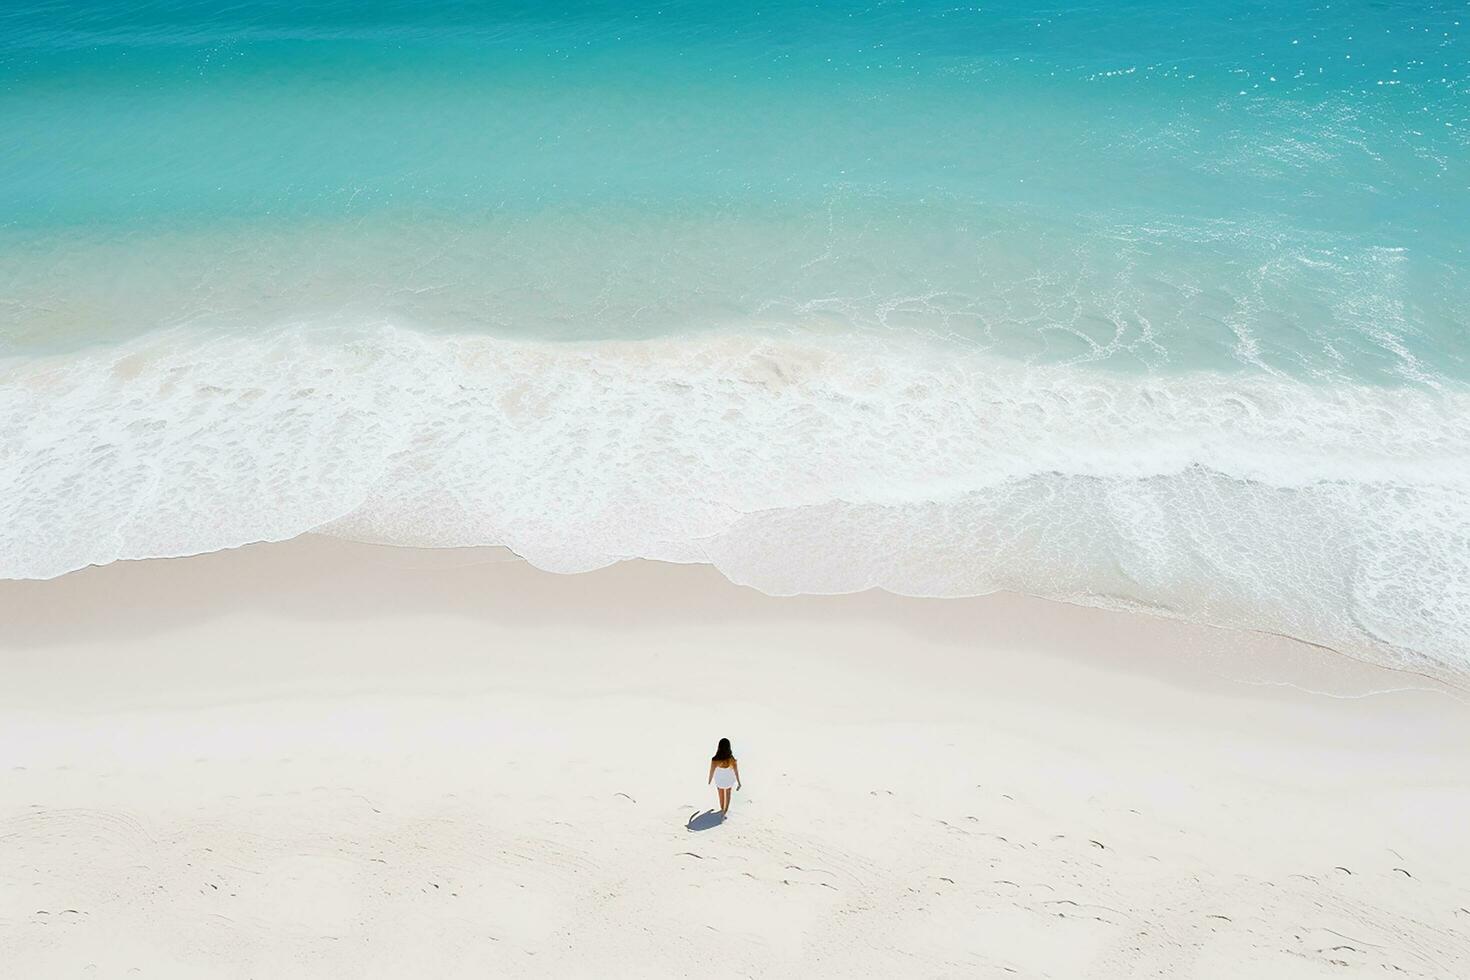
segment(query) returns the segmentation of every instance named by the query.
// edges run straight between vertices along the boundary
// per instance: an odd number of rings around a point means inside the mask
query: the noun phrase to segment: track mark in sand
[[[1333,870],[1339,870],[1351,875],[1354,873],[1349,869],[1342,866],[1335,866]]]
[[[1406,869],[1396,867],[1391,870],[1399,872],[1409,878],[1414,878]]]
[[[1104,845],[1100,841],[1090,839],[1090,843],[1094,845],[1100,849],[1106,849]]]
[[[810,868],[806,868],[792,864],[785,866],[785,870],[795,870],[807,873],[814,873],[827,875],[835,878],[837,875],[830,871],[824,869]]]
[[[825,882],[810,882],[794,881],[790,879],[782,879],[783,885],[795,885],[799,884],[806,885],[812,885],[825,888],[832,890],[837,890],[835,886]]]
[[[1234,920],[1227,916],[1219,914],[1208,914],[1204,917],[1208,918],[1219,919],[1227,922],[1231,922]]]
[[[637,801],[627,793],[619,792],[612,795],[622,797],[636,804]]]
[[[950,883],[951,884],[955,884],[954,879],[946,876],[935,876],[938,880]]]
[[[1380,945],[1371,943],[1349,936],[1326,927],[1319,927],[1322,931],[1357,944],[1375,949],[1384,949],[1385,947]]]
[[[704,857],[694,852],[684,851],[686,852],[678,852],[677,856],[689,856],[699,860],[704,860]]]
[[[1068,905],[1080,909],[1100,909],[1119,916],[1124,916],[1123,912],[1117,909],[1099,904],[1087,903],[1080,903],[1073,900],[1064,899],[1062,900],[1047,900],[1042,902],[1043,905],[1049,904],[1064,905]]]

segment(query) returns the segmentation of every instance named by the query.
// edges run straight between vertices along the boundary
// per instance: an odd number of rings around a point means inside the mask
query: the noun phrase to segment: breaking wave
[[[908,595],[964,596],[1004,589],[1092,604],[1136,606],[1218,625],[1278,631],[1391,665],[1470,672],[1470,392],[1317,384],[1255,374],[1124,375],[1076,366],[1031,366],[917,339],[741,332],[639,341],[560,344],[423,333],[388,323],[343,330],[298,324],[247,337],[171,331],[63,356],[0,361],[0,577],[45,578],[120,559],[186,555],[314,532],[415,547],[504,544],[542,569],[575,573],[632,557],[715,564],[728,578],[773,594],[846,592],[877,587]]]

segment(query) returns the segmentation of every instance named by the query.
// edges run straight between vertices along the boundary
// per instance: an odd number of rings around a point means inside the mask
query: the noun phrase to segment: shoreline
[[[880,587],[903,595],[965,597],[1005,590],[1082,603],[1095,596],[1230,627],[1277,632],[1464,684],[1467,616],[1459,589],[1467,475],[1446,448],[1470,442],[1467,392],[1385,389],[1206,371],[1153,375],[1020,360],[906,331],[888,335],[733,329],[656,339],[564,343],[428,333],[388,320],[334,325],[304,323],[240,332],[180,328],[79,357],[1,363],[0,432],[17,446],[0,542],[5,576],[43,579],[126,556],[182,555],[311,533],[426,547],[496,541],[549,572],[585,572],[623,558],[709,563],[770,595],[842,594]]]
[[[1470,706],[1451,692],[1404,685],[1403,675],[1277,638],[1017,596],[922,600],[882,593],[779,599],[728,583],[713,567],[632,562],[573,577],[544,573],[499,550],[419,551],[310,537],[191,558],[112,564],[44,582],[0,582],[0,839],[0,957],[23,975],[143,974],[166,977],[659,974],[1128,976],[1149,970],[1180,976],[1463,975],[1470,963],[1461,836],[1470,814]],[[732,737],[746,783],[724,825],[712,822],[704,761],[718,736]]]
[[[565,573],[539,569],[504,546],[426,548],[366,542],[311,532],[285,541],[253,543],[199,554],[113,561],[46,579],[0,579],[0,645],[11,647],[91,638],[124,624],[144,631],[177,628],[235,607],[243,595],[283,614],[314,617],[329,608],[346,617],[359,615],[354,588],[370,588],[365,562],[383,572],[407,574],[394,584],[405,589],[393,598],[405,612],[448,606],[463,615],[511,616],[530,626],[543,614],[563,618],[560,592],[575,593],[584,603],[575,612],[593,626],[610,626],[618,620],[611,606],[683,576],[697,580],[701,611],[735,618],[767,603],[760,615],[792,618],[850,614],[892,621],[953,640],[969,629],[975,644],[1020,644],[1086,662],[1073,646],[1079,634],[1120,624],[1143,631],[1145,648],[1174,643],[1183,650],[1178,664],[1151,654],[1132,667],[1196,685],[1205,681],[1198,668],[1208,666],[1218,678],[1246,686],[1290,688],[1306,695],[1358,698],[1426,691],[1470,704],[1470,690],[1432,673],[1378,663],[1290,634],[1193,621],[1173,611],[1101,605],[1007,591],[975,596],[914,596],[875,587],[864,591],[824,594],[773,595],[730,579],[711,563],[629,559],[587,572]],[[483,566],[515,567],[514,584],[538,597],[533,608],[509,606],[465,593],[463,580],[437,594],[412,576],[473,572]],[[199,585],[195,571],[230,577],[230,591]],[[646,615],[675,623],[688,620],[674,609],[648,610]],[[91,615],[79,620],[73,615],[79,597],[85,596]],[[322,573],[339,577],[336,588],[323,588]],[[1128,659],[1109,646],[1110,667]],[[355,574],[364,579],[350,587],[339,579]],[[606,588],[579,589],[577,583],[594,581]],[[1193,666],[1181,661],[1191,655],[1202,662]],[[179,604],[180,594],[201,605]]]
[[[16,586],[1,598],[0,612],[14,624],[32,620],[29,628],[42,633],[55,625],[27,612],[13,594],[41,584],[95,576],[105,569],[201,561],[225,555],[317,546],[311,542],[336,542],[345,549],[365,549],[364,554],[388,555],[397,552],[427,564],[400,566],[409,571],[492,563],[520,563],[544,576],[575,577],[604,573],[611,568],[662,566],[711,569],[728,586],[776,601],[815,601],[877,596],[902,603],[1007,603],[1034,604],[1173,623],[1189,634],[1238,638],[1236,646],[1251,651],[1275,649],[1289,661],[1311,660],[1319,653],[1325,665],[1343,660],[1342,674],[1364,678],[1374,675],[1401,678],[1403,683],[1346,694],[1301,687],[1303,693],[1345,697],[1359,697],[1413,690],[1433,691],[1470,703],[1470,685],[1457,683],[1461,675],[1445,665],[1431,662],[1419,668],[1381,663],[1317,641],[1279,631],[1191,619],[1183,613],[1162,607],[1150,607],[1119,596],[1098,595],[1095,602],[1000,589],[991,593],[958,596],[906,594],[878,585],[862,590],[828,593],[768,593],[753,585],[730,579],[722,570],[706,561],[680,562],[646,558],[624,558],[603,567],[580,572],[562,572],[540,569],[504,545],[423,547],[358,540],[312,530],[281,541],[254,541],[204,552],[116,559],[37,579],[0,579],[0,586]],[[1229,639],[1217,639],[1205,645],[1213,651],[1232,644]],[[1331,666],[1312,666],[1307,671],[1335,675]],[[1264,685],[1296,686],[1290,681],[1259,681]],[[150,610],[169,619],[170,612],[161,606]]]

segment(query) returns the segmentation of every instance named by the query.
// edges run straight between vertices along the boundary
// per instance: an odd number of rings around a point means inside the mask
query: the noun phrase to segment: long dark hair
[[[734,759],[730,742],[728,738],[720,738],[715,755],[712,757],[712,761],[718,762]]]

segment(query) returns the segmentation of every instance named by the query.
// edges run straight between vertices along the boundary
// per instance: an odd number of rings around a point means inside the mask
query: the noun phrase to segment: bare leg
[[[721,814],[723,815],[728,811],[729,805],[730,790],[724,789],[717,789],[720,804]]]

